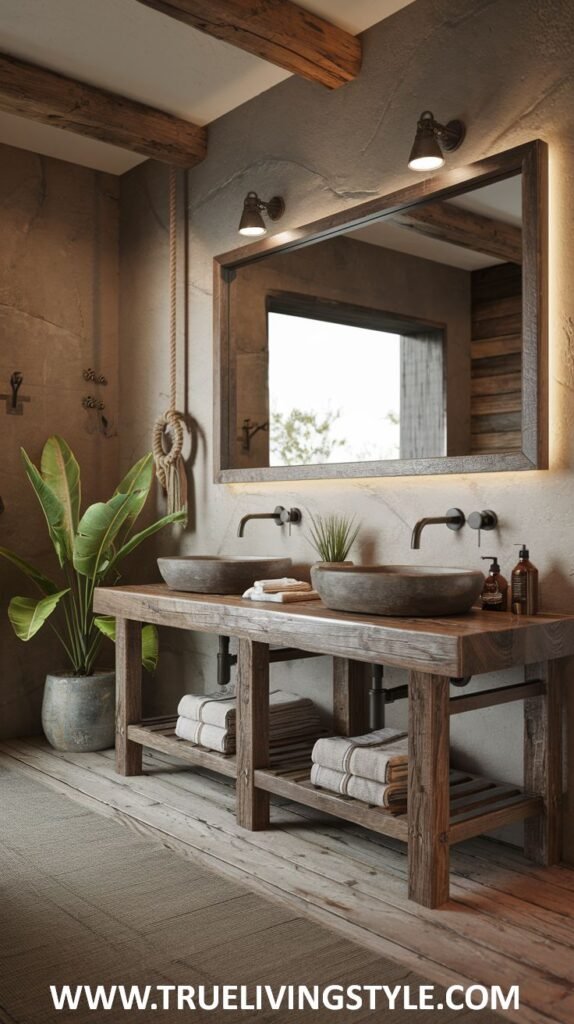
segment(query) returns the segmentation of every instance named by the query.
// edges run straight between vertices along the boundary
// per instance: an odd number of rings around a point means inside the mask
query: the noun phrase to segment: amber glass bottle
[[[489,574],[485,580],[481,595],[481,608],[485,611],[507,611],[508,581],[501,575],[500,566],[495,556],[482,556],[484,560],[491,559],[491,564],[489,568]]]
[[[519,555],[519,561],[513,570],[511,576],[511,605],[513,613],[523,615],[535,615],[538,610],[538,570],[529,560],[529,551],[523,543]]]

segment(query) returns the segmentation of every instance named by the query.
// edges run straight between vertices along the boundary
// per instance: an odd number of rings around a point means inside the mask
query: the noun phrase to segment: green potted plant
[[[343,514],[332,514],[325,516],[309,514],[311,525],[308,536],[309,541],[319,556],[318,566],[324,563],[335,564],[351,564],[346,560],[350,550],[359,533],[360,525],[356,523],[355,517]]]
[[[153,456],[149,454],[140,459],[124,477],[109,500],[91,505],[81,515],[81,489],[80,468],[70,448],[61,437],[51,436],[44,446],[39,471],[22,448],[24,468],[43,511],[60,570],[60,580],[50,578],[12,551],[0,547],[0,554],[23,572],[39,591],[41,597],[15,597],[10,601],[8,615],[16,636],[24,642],[31,640],[45,624],[55,633],[66,654],[69,672],[47,675],[42,710],[42,723],[47,739],[58,750],[91,751],[113,746],[115,673],[95,670],[104,636],[115,641],[115,618],[94,616],[92,609],[94,588],[105,583],[116,584],[120,578],[119,563],[147,538],[165,526],[184,518],[180,513],[165,516],[136,534],[132,530],[147,500],[153,477]],[[149,670],[157,664],[158,642],[156,628],[147,624],[142,631],[142,663]]]

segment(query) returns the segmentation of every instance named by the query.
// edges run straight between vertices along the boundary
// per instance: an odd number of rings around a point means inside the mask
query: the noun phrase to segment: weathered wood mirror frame
[[[220,483],[308,479],[349,478],[548,469],[548,383],[547,310],[548,270],[548,160],[546,143],[536,140],[462,168],[451,170],[304,226],[281,233],[216,257],[214,261],[214,429],[215,481]],[[236,269],[272,253],[297,249],[368,223],[380,217],[434,198],[445,199],[516,174],[522,174],[522,203],[523,265],[522,288],[522,450],[504,453],[316,465],[234,468],[230,464],[229,446],[230,374],[231,365],[229,311],[229,289]]]

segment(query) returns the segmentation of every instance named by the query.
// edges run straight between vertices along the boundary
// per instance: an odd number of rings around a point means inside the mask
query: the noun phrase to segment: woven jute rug
[[[179,856],[162,845],[161,835],[140,834],[132,828],[85,807],[4,760],[0,768],[0,1018],[3,1024],[30,1024],[145,1021],[257,1021],[261,1024],[298,1024],[304,1022],[391,1021],[398,1024],[416,1019],[494,1024],[502,1019],[493,1013],[367,1009],[339,1012],[326,1008],[287,1011],[286,992],[281,1009],[208,1010],[192,1009],[186,1002],[178,1011],[174,992],[156,986],[187,986],[211,999],[226,986],[247,986],[244,998],[252,1006],[257,985],[271,986],[276,997],[283,985],[327,988],[332,985],[409,985],[414,993],[425,981],[399,965],[381,957],[294,912]],[[114,1001],[112,1010],[91,1010],[82,997],[76,1010],[55,1008],[50,989],[66,985],[75,993],[77,985],[98,986],[151,987],[147,1009],[124,1009]]]

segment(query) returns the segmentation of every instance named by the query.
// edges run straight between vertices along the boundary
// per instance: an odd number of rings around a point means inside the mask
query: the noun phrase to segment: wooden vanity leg
[[[354,736],[366,733],[369,729],[369,721],[368,692],[372,669],[370,664],[343,658],[333,657],[333,730],[337,735]]]
[[[526,792],[541,796],[544,802],[544,809],[542,815],[525,820],[525,856],[537,863],[544,865],[556,864],[561,859],[562,821],[562,702],[563,682],[569,659],[564,658],[526,667],[525,679],[546,678],[546,693],[524,701],[524,786]]]
[[[449,848],[448,837],[450,812],[449,805],[449,678],[424,673],[412,672],[409,677],[409,702],[408,847],[409,898],[426,907],[435,908],[449,899]]]
[[[127,736],[127,729],[129,725],[140,723],[142,716],[141,671],[141,622],[118,618],[116,622],[116,771],[123,776],[139,775],[142,771],[142,746],[129,740]]]
[[[237,694],[237,759],[236,812],[238,825],[253,831],[269,828],[269,793],[254,787],[254,770],[269,767],[269,645],[242,639],[239,644]]]

